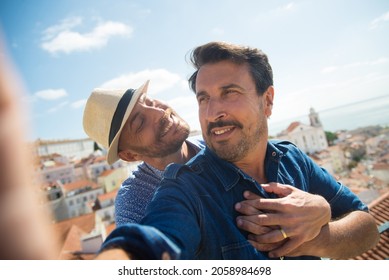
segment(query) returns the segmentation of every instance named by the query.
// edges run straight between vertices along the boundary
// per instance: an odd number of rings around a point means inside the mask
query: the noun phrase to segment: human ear
[[[274,96],[274,88],[273,86],[269,86],[267,90],[265,92],[263,96],[264,102],[264,109],[266,117],[268,118],[271,116],[272,112]]]
[[[135,153],[133,153],[128,150],[123,150],[118,153],[119,158],[123,160],[128,162],[137,161],[138,159],[138,155]]]

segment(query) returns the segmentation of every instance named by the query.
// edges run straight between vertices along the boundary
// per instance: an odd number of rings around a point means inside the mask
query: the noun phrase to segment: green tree
[[[329,131],[325,131],[326,138],[328,143],[330,146],[333,145],[335,140],[338,139],[337,135],[334,133]]]

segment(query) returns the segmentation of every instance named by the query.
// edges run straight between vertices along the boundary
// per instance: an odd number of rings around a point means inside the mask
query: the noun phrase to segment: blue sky
[[[193,129],[199,129],[195,96],[188,88],[187,79],[193,70],[187,59],[187,55],[194,47],[207,42],[219,40],[261,48],[268,55],[273,68],[276,94],[273,115],[270,120],[270,132],[275,135],[279,123],[309,114],[309,108],[314,107],[318,112],[346,104],[389,94],[389,0],[358,1],[354,0],[283,1],[239,0],[206,1],[202,0],[158,0],[142,1],[118,0],[114,1],[102,0],[39,0],[35,1],[1,0],[0,5],[0,22],[6,47],[23,81],[27,92],[23,100],[30,110],[28,114],[31,126],[30,139],[73,139],[86,137],[82,127],[83,108],[90,93],[95,87],[139,87],[147,78],[151,80],[149,94],[155,98],[166,100],[188,121]]]

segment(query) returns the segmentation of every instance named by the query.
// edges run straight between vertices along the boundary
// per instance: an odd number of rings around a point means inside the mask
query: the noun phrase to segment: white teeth
[[[229,129],[225,129],[219,130],[214,131],[214,134],[219,135],[220,135],[227,132],[231,130],[230,127]]]

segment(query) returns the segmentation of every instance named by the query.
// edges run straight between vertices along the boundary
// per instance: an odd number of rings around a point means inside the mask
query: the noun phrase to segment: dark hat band
[[[123,95],[119,101],[111,122],[110,130],[109,135],[109,142],[108,140],[109,146],[110,146],[112,142],[120,128],[127,108],[132,98],[135,91],[134,89],[128,89]]]

